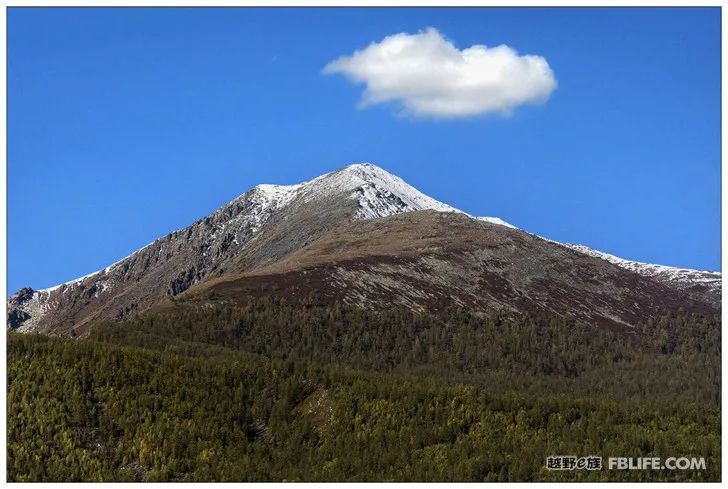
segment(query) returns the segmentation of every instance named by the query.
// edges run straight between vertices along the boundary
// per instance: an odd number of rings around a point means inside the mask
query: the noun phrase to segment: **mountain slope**
[[[259,185],[188,227],[165,236],[105,269],[74,281],[45,290],[21,289],[8,300],[8,326],[14,329],[72,336],[86,334],[93,323],[105,319],[122,317],[170,300],[193,287],[201,292],[222,283],[231,284],[242,278],[244,289],[286,276],[299,289],[323,293],[336,283],[338,299],[379,305],[394,300],[417,309],[436,307],[436,303],[452,301],[481,309],[493,307],[558,314],[571,314],[582,319],[627,326],[661,308],[685,307],[694,311],[714,307],[716,302],[693,291],[687,294],[684,285],[690,274],[648,276],[579,250],[574,251],[526,233],[497,218],[476,218],[428,197],[395,176],[371,164],[355,164],[296,185]],[[318,287],[304,285],[318,275]]]
[[[275,263],[241,274],[231,274],[199,284],[183,294],[182,298],[213,297],[245,301],[248,296],[279,295],[292,298],[313,296],[325,303],[363,304],[377,308],[395,303],[417,311],[436,311],[451,306],[462,306],[472,310],[497,309],[541,315],[567,315],[583,321],[621,328],[630,327],[665,310],[683,309],[693,312],[709,312],[713,309],[705,302],[691,298],[670,287],[602,260],[512,228],[470,218],[466,215],[421,211],[368,221],[353,221],[333,229],[311,244]]]
[[[694,297],[699,298],[706,298],[716,307],[720,307],[721,297],[721,280],[722,276],[720,272],[687,269],[639,262],[627,260],[610,254],[598,251],[583,245],[575,244],[564,244],[568,247],[584,254],[605,260],[618,266],[646,277],[652,278],[665,285],[684,291]]]

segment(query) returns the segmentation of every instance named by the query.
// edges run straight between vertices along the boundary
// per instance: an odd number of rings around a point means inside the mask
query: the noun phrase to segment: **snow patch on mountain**
[[[262,184],[255,187],[250,191],[235,200],[247,200],[251,207],[245,213],[241,213],[234,217],[220,227],[219,231],[224,231],[227,226],[237,230],[246,228],[253,234],[257,233],[272,215],[276,212],[286,207],[296,196],[297,192],[301,185],[280,185]],[[239,234],[236,231],[236,243]],[[217,238],[214,233],[212,239]]]
[[[722,276],[721,272],[696,270],[632,261],[578,244],[559,244],[584,254],[605,260],[624,269],[682,288],[698,285],[704,286],[711,294],[721,294],[721,282]]]
[[[49,293],[63,287],[69,287],[75,284],[82,282],[88,278],[92,277],[103,272],[101,271],[96,271],[89,274],[83,276],[55,286],[44,289],[40,289],[35,292],[42,293]]]
[[[304,184],[286,185],[261,184],[253,188],[253,194],[261,206],[267,209],[277,210],[285,207],[296,196],[298,191]]]
[[[60,289],[64,291],[74,286],[83,282],[87,279],[98,275],[107,274],[124,261],[152,245],[154,241],[133,252],[129,255],[121,259],[102,269],[72,280],[44,289],[39,289],[34,292],[49,294],[54,291]],[[109,288],[107,283],[106,288]]]
[[[441,212],[449,212],[464,213],[461,211],[427,196],[408,184],[399,177],[389,173],[374,165],[365,163],[349,166],[341,173],[351,180],[351,185],[358,190],[356,196],[359,202],[359,210],[355,217],[361,219],[384,217],[404,212],[424,210],[433,210]]]
[[[496,217],[477,217],[476,219],[494,224],[496,224],[508,227],[514,229],[520,229],[516,227],[500,218]]]

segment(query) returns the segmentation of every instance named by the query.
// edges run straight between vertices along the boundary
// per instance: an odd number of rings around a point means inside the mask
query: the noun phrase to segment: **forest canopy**
[[[15,481],[189,481],[348,480],[353,481],[720,480],[720,318],[669,314],[650,320],[628,335],[556,318],[537,318],[496,313],[480,316],[456,308],[435,316],[394,308],[375,312],[341,304],[329,306],[257,298],[244,306],[179,304],[165,311],[152,311],[127,320],[97,325],[89,339],[72,340],[8,333],[8,479]],[[545,457],[562,454],[595,455],[603,456],[705,456],[706,471],[548,471]]]

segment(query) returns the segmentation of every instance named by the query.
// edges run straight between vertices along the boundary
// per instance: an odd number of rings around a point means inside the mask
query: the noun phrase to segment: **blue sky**
[[[700,269],[720,270],[720,10],[711,9],[16,9],[8,12],[8,289],[47,287],[95,271],[177,228],[182,228],[259,183],[297,183],[352,162],[373,161],[429,195],[475,215],[498,216],[526,230],[563,242],[577,242],[630,259]],[[343,76],[321,74],[327,63],[396,33],[415,33],[432,26],[458,47],[506,44],[521,53],[544,57],[559,84],[545,104],[517,106],[510,114],[448,119],[402,116],[394,103],[357,109],[363,88]]]

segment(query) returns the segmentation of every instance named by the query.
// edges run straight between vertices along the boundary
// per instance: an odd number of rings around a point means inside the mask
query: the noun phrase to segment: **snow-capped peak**
[[[398,177],[371,163],[357,163],[317,177],[309,181],[294,185],[274,185],[266,184],[255,187],[255,194],[264,206],[279,209],[300,198],[302,202],[309,202],[320,198],[348,192],[349,197],[358,201],[358,209],[353,218],[358,219],[366,219],[384,217],[400,213],[421,210],[434,210],[444,212],[452,212],[465,213],[425,195]]]
[[[375,165],[368,163],[361,163],[351,165],[313,180],[304,186],[308,186],[311,194],[320,192],[341,191],[350,191],[352,197],[358,200],[359,207],[355,219],[366,219],[384,217],[400,213],[421,210],[434,210],[442,212],[462,212],[450,206],[436,200],[422,193],[397,176],[390,173]]]

